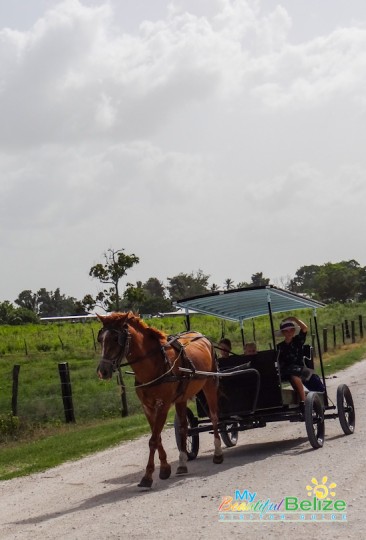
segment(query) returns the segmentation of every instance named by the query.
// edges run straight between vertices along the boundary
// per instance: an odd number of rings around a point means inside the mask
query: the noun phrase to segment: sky
[[[60,289],[62,294],[80,299],[87,293],[96,294],[102,286],[88,274],[109,248],[138,256],[141,262],[129,271],[122,285],[155,276],[166,285],[168,277],[201,270],[210,277],[209,282],[223,286],[225,280],[248,281],[258,271],[281,287],[301,266],[354,259],[366,266],[364,239],[366,182],[366,1],[362,0],[143,0],[0,0],[0,301],[14,301],[22,290]]]

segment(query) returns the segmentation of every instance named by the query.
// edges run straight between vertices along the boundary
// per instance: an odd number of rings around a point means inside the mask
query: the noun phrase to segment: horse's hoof
[[[223,463],[224,459],[224,458],[223,454],[219,455],[214,455],[213,458],[213,463],[215,464],[219,464]]]
[[[188,473],[188,469],[187,466],[178,466],[176,474],[179,475],[186,474]]]
[[[151,488],[153,481],[154,480],[145,477],[144,476],[138,485],[138,487],[143,488]]]
[[[169,465],[168,467],[160,468],[159,477],[160,479],[164,480],[168,479],[171,475],[171,468]]]

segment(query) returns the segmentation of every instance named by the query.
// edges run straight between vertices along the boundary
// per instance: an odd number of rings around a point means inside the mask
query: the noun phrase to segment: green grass
[[[142,435],[151,432],[144,414],[137,414],[128,418],[110,419],[99,422],[81,424],[68,424],[61,427],[43,427],[35,431],[32,435],[28,434],[28,439],[19,441],[13,441],[3,445],[0,451],[0,480],[7,480],[43,471],[61,464],[67,461],[78,459],[121,443],[135,439]],[[172,409],[168,415],[167,423],[173,423],[174,413]]]
[[[107,448],[138,437],[149,432],[148,424],[143,414],[136,414],[126,418],[115,418],[87,423],[49,426],[43,425],[36,428],[33,433],[27,432],[21,440],[4,443],[0,450],[0,480],[5,480],[30,474],[51,468],[70,460],[75,460]],[[326,354],[324,358],[325,370],[327,375],[343,369],[366,357],[366,343],[362,343],[349,346],[333,355]],[[168,416],[168,422],[173,422],[174,410],[171,409]]]
[[[2,448],[0,452],[0,481],[26,475],[48,469],[69,460],[73,460],[137,437],[148,432],[148,425],[144,415],[135,415],[135,416],[123,419],[113,419],[107,420],[102,423],[87,425],[69,425],[64,426],[56,432],[46,436],[42,436],[37,440],[13,442]]]
[[[357,362],[366,358],[366,345],[365,341],[358,344],[348,345],[340,349],[336,354],[324,355],[323,361],[325,374],[328,375],[343,370]]]
[[[27,325],[20,327],[0,326],[0,479],[4,480],[48,469],[69,460],[73,460],[137,437],[149,430],[134,390],[134,378],[127,375],[123,378],[128,386],[128,403],[131,416],[122,419],[120,413],[121,403],[119,389],[114,381],[108,383],[97,379],[95,371],[99,353],[95,351],[93,336],[101,325],[97,323],[80,324],[62,323],[53,325]],[[211,316],[192,316],[191,327],[202,332],[217,342],[223,333],[232,340],[234,351],[240,353],[242,349],[240,330],[238,323],[220,321]],[[366,304],[328,306],[318,312],[318,323],[320,334],[325,327],[331,332],[332,326],[336,324],[338,348],[342,342],[341,323],[345,318],[356,321],[366,310]],[[366,356],[366,339],[356,343],[343,346],[323,355],[326,375],[345,368]],[[57,364],[65,361],[69,363],[76,420],[77,424],[65,425]],[[254,321],[245,321],[244,328],[246,339],[252,341],[254,332],[259,349],[267,349],[272,340],[267,317],[259,317]],[[19,423],[10,418],[13,364],[21,364],[18,405]],[[154,319],[148,323],[170,334],[174,334],[184,330],[184,318]],[[309,323],[311,312],[307,311],[296,313],[302,319]],[[274,316],[276,328],[285,314]],[[173,414],[171,410],[170,422]]]

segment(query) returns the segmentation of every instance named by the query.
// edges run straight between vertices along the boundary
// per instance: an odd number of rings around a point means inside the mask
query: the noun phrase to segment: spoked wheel
[[[324,410],[323,405],[317,393],[313,392],[309,392],[306,398],[305,405],[305,421],[306,429],[309,441],[313,448],[317,449],[323,446],[325,430],[324,415]]]
[[[193,460],[197,457],[199,449],[199,434],[187,435],[187,456],[189,461]],[[181,443],[179,430],[180,426],[179,419],[176,413],[174,420],[174,424],[176,443],[179,451],[181,449]],[[192,411],[187,406],[186,412],[187,418],[188,428],[197,426],[198,422]]]
[[[355,425],[355,412],[353,400],[350,390],[346,384],[340,384],[337,389],[337,403],[338,415],[341,426],[343,431],[347,435],[354,433]]]
[[[226,447],[232,447],[236,446],[238,439],[238,429],[234,429],[238,426],[238,422],[232,422],[234,423],[227,424],[223,427],[223,431],[219,432],[222,440]]]

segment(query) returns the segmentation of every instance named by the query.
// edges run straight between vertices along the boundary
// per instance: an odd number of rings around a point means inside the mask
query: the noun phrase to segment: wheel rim
[[[346,385],[343,385],[338,388],[337,394],[337,398],[338,414],[340,423],[343,430],[345,434],[353,434],[355,426],[355,411],[352,397],[351,393],[349,389]]]
[[[323,447],[325,431],[324,414],[323,405],[319,397],[316,393],[311,393],[307,397],[305,404],[305,420],[306,428],[309,440],[311,444],[315,449]]]
[[[312,414],[313,426],[313,430],[316,438],[319,444],[322,445],[324,441],[324,420],[322,412],[322,410],[319,410],[317,403],[314,403],[313,413]]]

